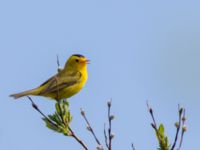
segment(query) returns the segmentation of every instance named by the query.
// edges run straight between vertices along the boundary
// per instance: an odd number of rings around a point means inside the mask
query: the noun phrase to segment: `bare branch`
[[[57,63],[58,69],[60,67],[59,56],[57,54]]]
[[[94,138],[98,145],[102,145],[101,144],[96,135],[92,127],[91,126],[91,125],[86,116],[85,112],[81,107],[81,114],[83,117],[87,125],[87,128],[89,132],[91,132]]]
[[[87,146],[83,143],[83,142],[74,132],[69,126],[68,128],[71,133],[71,135],[82,147],[86,150],[88,150]]]
[[[112,133],[112,121],[114,118],[115,117],[110,114],[112,104],[112,100],[111,100],[107,102],[108,110],[108,120],[109,124],[108,131],[108,139],[109,137],[108,142],[108,150],[112,150],[112,140],[114,137],[114,135]]]
[[[176,133],[173,145],[172,146],[171,150],[174,150],[175,147],[177,142],[180,129],[181,125],[181,121],[182,111],[182,107],[181,109],[179,104],[178,106],[179,120],[179,121],[175,123],[176,128],[176,130],[177,128]]]
[[[106,131],[106,124],[104,124],[104,132],[105,144],[108,149],[109,149],[108,140],[107,134]]]
[[[132,150],[135,150],[134,144],[133,143],[131,144]]]
[[[187,129],[185,125],[186,118],[185,117],[185,109],[183,109],[182,123],[182,126],[181,137],[179,145],[178,150],[180,150],[182,145],[184,134],[185,133]]]
[[[160,137],[158,133],[157,122],[156,124],[155,118],[153,113],[153,109],[149,106],[148,100],[147,103],[146,102],[148,110],[150,114],[153,121],[153,123],[151,123],[151,125],[154,129],[159,139],[160,139]]]
[[[146,102],[148,110],[151,116],[153,121],[152,125],[155,130],[157,130],[157,126],[153,112],[153,110],[149,105],[148,100],[147,103]]]
[[[27,96],[30,101],[31,101],[32,105],[33,108],[38,112],[47,120],[54,126],[57,127],[57,125],[50,120],[39,108],[34,102],[30,96]]]

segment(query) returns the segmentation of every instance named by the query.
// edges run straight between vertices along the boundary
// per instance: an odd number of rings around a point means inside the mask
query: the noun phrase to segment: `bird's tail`
[[[12,98],[17,99],[24,96],[33,95],[37,95],[38,93],[38,89],[36,88],[34,89],[33,89],[22,92],[14,94],[11,94],[10,97],[14,97]]]

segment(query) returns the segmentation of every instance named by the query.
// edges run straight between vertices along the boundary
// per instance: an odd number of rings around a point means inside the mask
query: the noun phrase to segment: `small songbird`
[[[30,90],[15,94],[10,95],[10,96],[15,98],[16,99],[25,96],[33,95],[36,96],[41,96],[48,97],[55,100],[59,100],[68,98],[74,95],[80,91],[82,89],[86,82],[88,77],[87,69],[87,65],[89,62],[88,58],[87,60],[83,55],[78,54],[74,54],[68,59],[63,69],[59,70],[57,74],[52,77],[38,87]]]

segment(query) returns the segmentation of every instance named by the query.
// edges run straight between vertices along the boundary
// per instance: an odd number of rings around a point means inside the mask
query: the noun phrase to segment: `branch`
[[[106,131],[106,124],[104,124],[104,132],[105,144],[107,148],[108,149],[109,149],[108,140],[107,134]]]
[[[134,144],[133,143],[131,144],[132,150],[135,150]]]
[[[177,128],[176,133],[173,145],[172,146],[171,150],[174,150],[175,147],[178,139],[180,129],[181,125],[181,120],[183,109],[179,107],[181,106],[178,105],[179,121],[175,123],[176,128],[176,130]]]
[[[57,127],[57,125],[50,120],[39,108],[34,102],[30,96],[27,96],[28,98],[31,102],[33,108],[38,112],[47,120],[54,126]]]
[[[57,63],[58,69],[60,67],[59,56],[57,54]]]
[[[186,118],[185,117],[185,109],[183,109],[183,113],[182,122],[182,126],[181,137],[178,150],[180,150],[182,145],[184,133],[188,130],[187,129],[185,125]]]
[[[149,112],[151,115],[153,122],[154,123],[151,123],[152,126],[156,132],[156,135],[158,139],[159,143],[159,150],[161,149],[162,150],[170,150],[168,149],[173,150],[175,149],[180,150],[181,148],[181,146],[183,141],[184,133],[185,133],[187,129],[185,125],[186,118],[185,117],[185,110],[184,108],[180,108],[179,104],[178,107],[178,118],[179,116],[178,122],[175,123],[176,128],[176,132],[173,144],[171,148],[170,147],[169,140],[168,142],[168,138],[165,134],[164,127],[163,123],[162,125],[161,123],[158,129],[157,126],[154,116],[152,108],[149,105],[147,101],[147,105]],[[182,128],[181,134],[181,138],[180,139],[178,148],[176,148],[176,145],[178,142],[180,130]]]
[[[77,136],[76,135],[73,130],[69,127],[68,127],[71,133],[71,135],[82,147],[86,150],[88,150],[87,146],[85,145],[81,139]]]
[[[85,112],[81,107],[81,114],[85,121],[87,125],[87,131],[88,129],[89,133],[90,131],[93,136],[95,140],[98,145],[97,148],[98,150],[103,149],[102,146],[102,145],[98,139],[91,125],[86,116]]]
[[[59,113],[60,111],[59,115],[62,120],[62,122],[65,126],[70,132],[69,136],[73,137],[84,149],[84,150],[88,150],[87,146],[84,144],[84,143],[75,133],[70,127],[69,124],[66,124],[67,119],[64,120],[62,112],[62,109],[60,105],[60,102],[58,102],[58,105],[60,110]],[[52,126],[58,129],[59,129],[60,129],[59,125],[55,124],[52,120],[52,118],[47,117],[39,108],[33,101],[31,98],[32,97],[27,96],[30,101],[31,101],[32,105],[33,108],[42,115],[45,119],[42,120],[47,120]],[[62,133],[66,135],[64,132]],[[54,130],[51,128],[50,128],[50,129]],[[59,132],[61,130],[57,131]]]
[[[159,129],[157,126],[157,122],[156,124],[155,118],[153,112],[153,110],[149,105],[147,100],[147,107],[153,121],[153,123],[151,123],[151,127],[152,126],[156,133],[157,138],[159,143],[159,149],[164,150],[169,150],[169,147],[168,138],[169,137],[165,136],[164,125],[162,124],[159,125]]]
[[[114,116],[110,114],[112,103],[111,99],[110,101],[107,102],[108,110],[108,120],[109,124],[108,133],[109,140],[108,138],[108,150],[112,150],[112,139],[114,138],[114,134],[112,134],[112,121],[114,118]]]
[[[146,102],[148,110],[152,118],[153,122],[152,124],[151,124],[153,128],[157,131],[158,129],[157,130],[157,126],[153,112],[153,110],[149,105],[148,100],[147,103]]]

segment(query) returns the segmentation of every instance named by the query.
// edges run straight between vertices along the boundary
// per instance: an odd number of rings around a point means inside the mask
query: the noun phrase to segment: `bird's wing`
[[[40,86],[42,86],[46,84],[50,81],[57,77],[58,76],[60,75],[58,74],[62,71],[64,70],[60,68],[58,70],[59,73],[57,73],[57,74],[53,76],[41,84]]]
[[[76,71],[77,72],[69,72],[68,74],[64,75],[61,76],[59,73],[56,75],[52,77],[42,84],[41,86],[45,86],[46,84],[46,88],[39,93],[42,94],[50,93],[54,92],[58,92],[64,88],[71,86],[77,83],[81,77],[82,74],[80,72]]]
[[[43,86],[48,83],[53,81],[54,79],[54,77],[55,79],[58,74],[57,74],[53,76],[41,84],[40,87]]]

